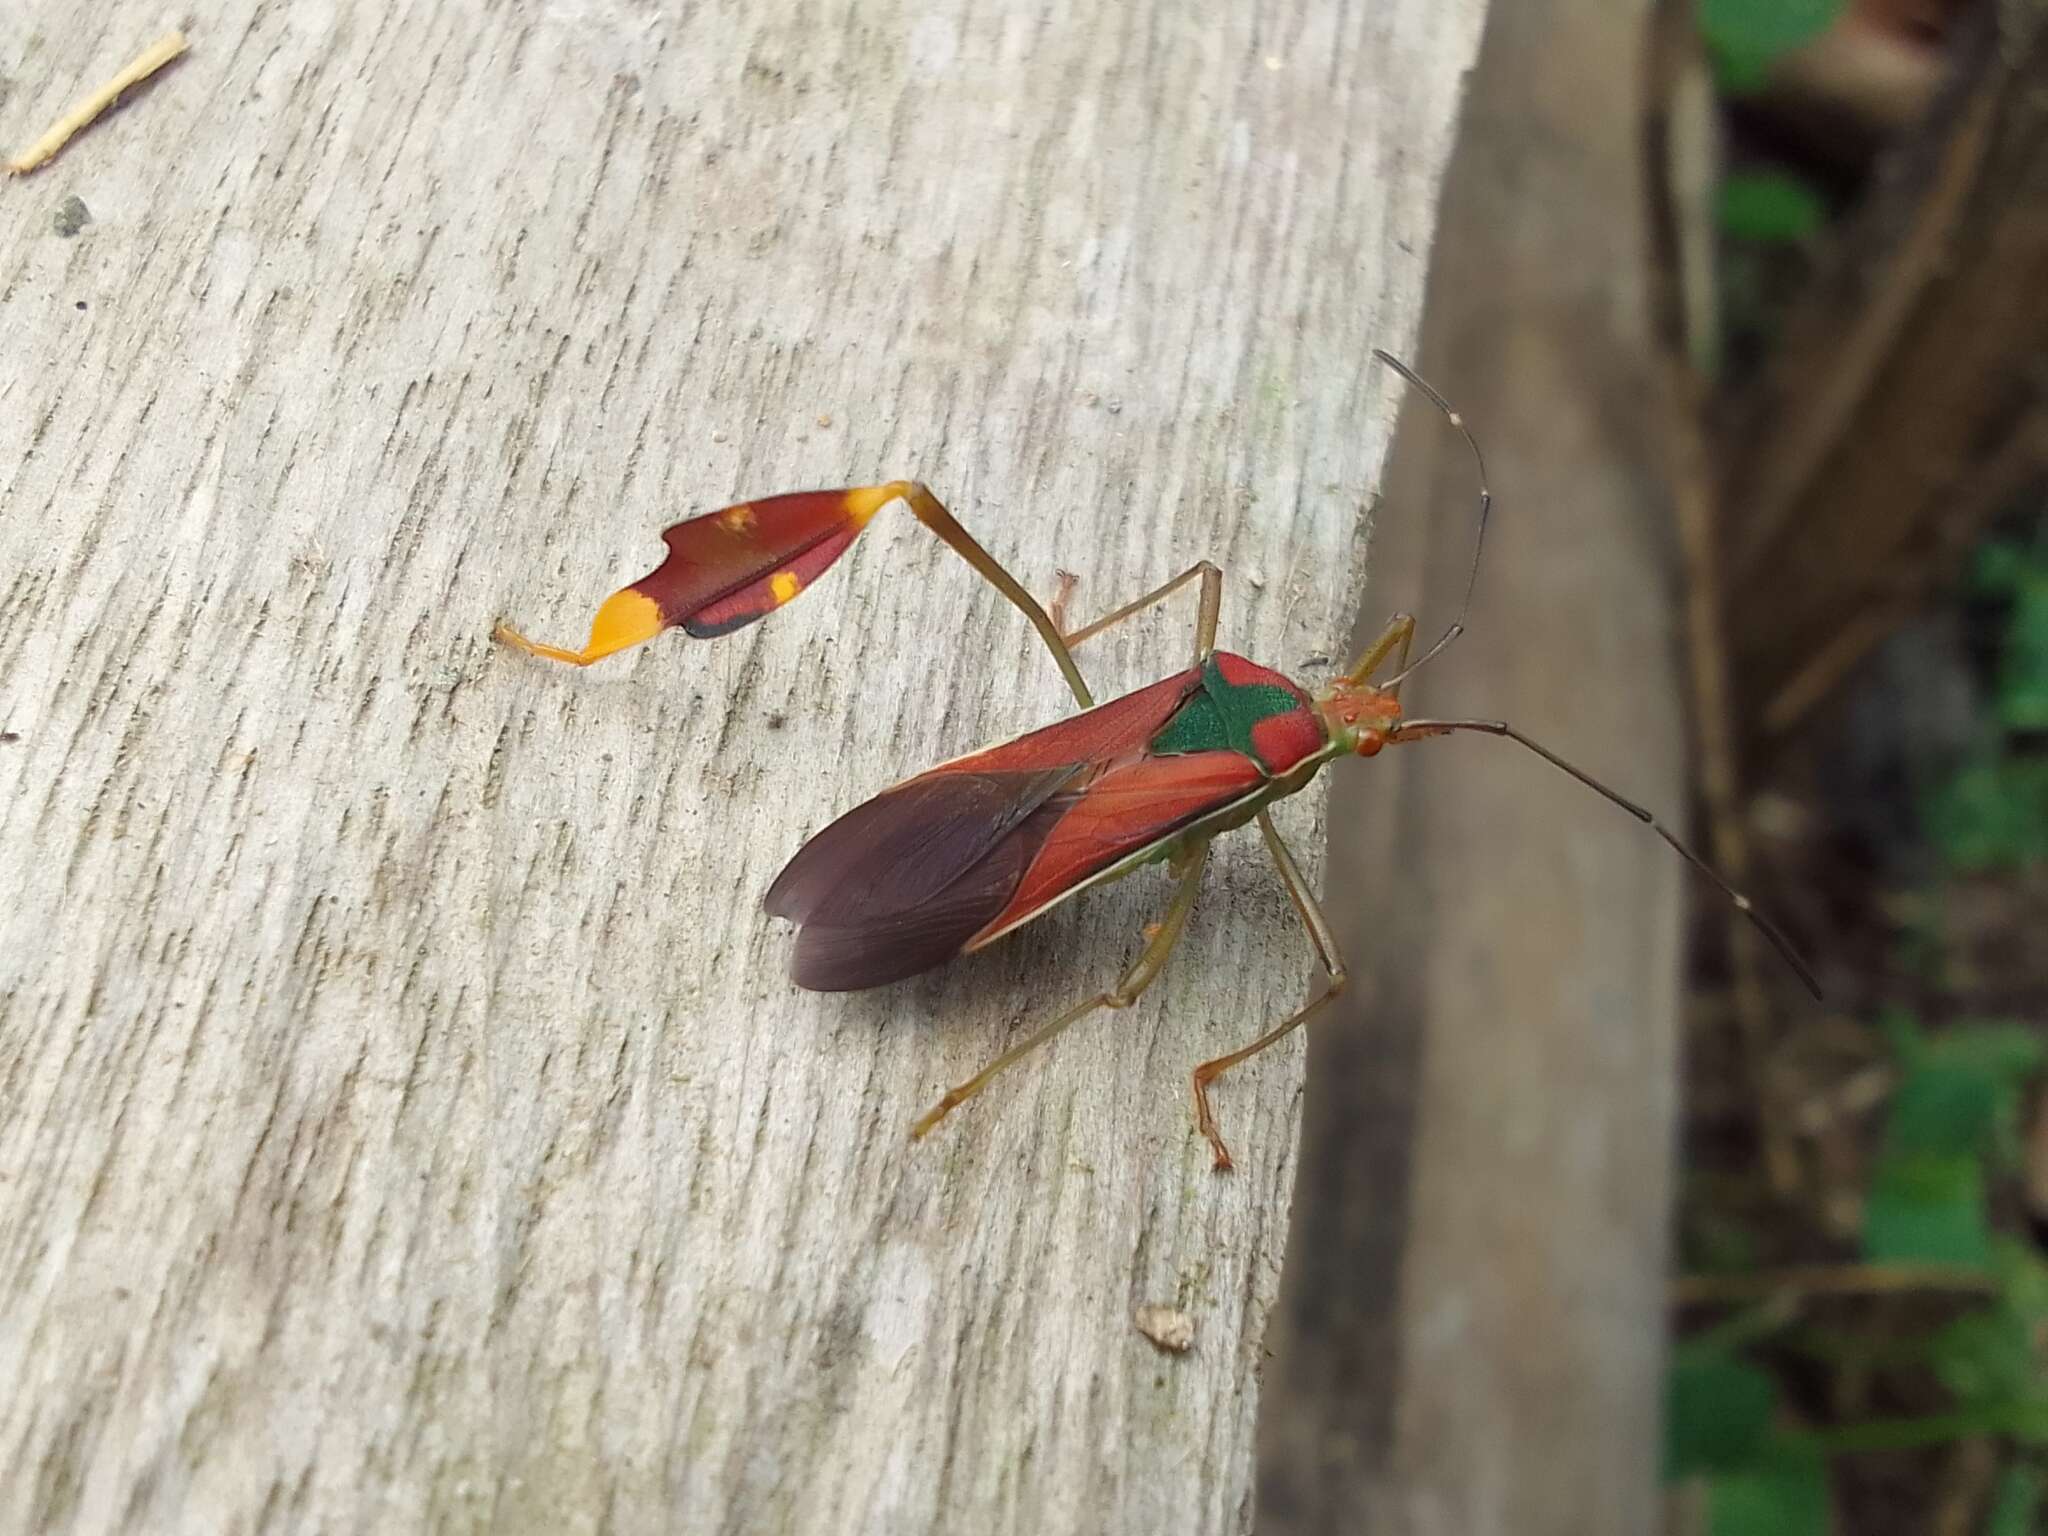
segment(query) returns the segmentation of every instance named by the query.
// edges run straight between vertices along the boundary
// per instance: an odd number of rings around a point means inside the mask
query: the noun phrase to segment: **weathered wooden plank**
[[[1266,1532],[1354,1528],[1410,1536],[1617,1536],[1655,1529],[1677,1062],[1682,864],[1645,830],[1535,759],[1497,742],[1422,743],[1334,781],[1330,886],[1358,893],[1338,931],[1362,980],[1310,1048],[1313,1084],[1265,1440]],[[1418,712],[1503,717],[1682,824],[1686,765],[1658,387],[1646,332],[1638,129],[1643,4],[1546,0],[1491,9],[1459,146],[1447,177],[1420,357],[1473,423],[1498,500],[1467,635],[1403,695]],[[1448,617],[1464,589],[1471,552],[1470,458],[1430,411],[1410,409],[1396,441],[1362,626],[1372,630],[1397,606]]]
[[[714,645],[671,638],[582,674],[494,649],[494,617],[574,640],[595,598],[653,564],[662,522],[751,493],[918,473],[1039,591],[1073,566],[1085,614],[1208,554],[1230,564],[1226,641],[1286,667],[1333,643],[1361,575],[1360,528],[1398,394],[1366,349],[1410,341],[1476,1],[1203,14],[1160,3],[975,10],[897,5],[236,4],[193,24],[193,52],[32,178],[0,189],[0,729],[0,860],[14,886],[0,929],[0,1529],[1230,1530],[1247,1524],[1257,1368],[1290,1192],[1299,1056],[1261,1058],[1220,1093],[1241,1171],[1217,1179],[1189,1126],[1184,1073],[1300,999],[1309,956],[1253,839],[1222,848],[1182,956],[1143,1006],[1072,1039],[914,1150],[907,1120],[1025,1021],[1102,982],[1131,951],[1161,888],[1135,880],[943,974],[871,996],[798,995],[758,896],[802,835],[900,772],[1064,709],[1058,678],[1014,615],[896,513],[785,616]],[[22,141],[163,21],[120,2],[0,15],[0,142]],[[1178,662],[1188,619],[1170,611],[1086,656],[1104,692]],[[1195,1348],[1167,1359],[1131,1326],[1145,1301],[1190,1311]],[[1312,853],[1321,816],[1305,796],[1284,823]],[[72,239],[52,227],[68,197],[90,216]]]

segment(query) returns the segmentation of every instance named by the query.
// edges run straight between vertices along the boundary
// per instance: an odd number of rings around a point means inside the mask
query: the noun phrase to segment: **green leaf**
[[[2007,624],[1997,690],[2000,722],[2010,731],[2032,731],[2048,728],[2048,571],[2038,566],[2027,569],[2014,584],[2014,605]]]
[[[2026,1025],[1982,1023],[1955,1026],[1930,1043],[1929,1058],[1939,1064],[1980,1071],[1997,1080],[2002,1090],[2017,1089],[2048,1060],[2048,1044],[2038,1032]]]
[[[1690,1357],[1681,1349],[1667,1376],[1665,1467],[1668,1481],[1701,1473],[1739,1468],[1753,1461],[1769,1438],[1776,1406],[1776,1386],[1763,1370],[1720,1352]]]
[[[1911,1066],[1893,1104],[1885,1141],[1885,1154],[1976,1155],[2007,1163],[2018,1156],[2020,1099],[2027,1082],[2043,1065],[2045,1046],[2036,1032],[2017,1025],[1977,1024],[1958,1026],[1935,1038],[1915,1040],[1901,1055]]]
[[[1960,1317],[1941,1330],[1929,1345],[1929,1358],[1937,1375],[1952,1394],[1965,1405],[1986,1405],[2014,1400],[2039,1392],[2043,1386],[2036,1366],[2031,1329],[2021,1314],[2002,1304]]]
[[[1966,871],[2014,867],[2048,860],[2048,758],[2008,753],[2002,746],[1984,747],[1929,799],[1923,814],[1931,837],[1953,867]]]
[[[1994,595],[2005,596],[2014,592],[2026,574],[2030,564],[2026,547],[2011,540],[1996,540],[1980,546],[1975,559],[1972,581],[1978,590]]]
[[[1987,1145],[1996,1117],[1999,1082],[1992,1074],[1966,1066],[1931,1063],[1911,1072],[1900,1085],[1890,1112],[1885,1139],[1885,1157],[1933,1156],[1938,1157],[1975,1156]]]
[[[1819,193],[1803,178],[1784,171],[1732,172],[1722,183],[1718,197],[1718,220],[1722,231],[1731,237],[1761,243],[1794,244],[1812,235],[1824,222],[1825,208]]]
[[[2008,1468],[2000,1482],[1990,1515],[1984,1528],[1984,1536],[2030,1536],[2039,1529],[2038,1518],[2042,1507],[2043,1482],[2039,1473],[2026,1465],[2016,1465]]]
[[[1699,27],[1717,66],[1723,87],[1731,91],[1754,90],[1763,84],[1771,60],[1825,32],[1840,8],[1841,0],[1701,0]]]
[[[2022,1398],[1960,1409],[1949,1413],[1855,1423],[1812,1433],[1809,1438],[1827,1453],[1867,1455],[1894,1453],[1986,1436],[2008,1436],[2034,1445],[2048,1439],[2048,1399]]]
[[[2048,1323],[2048,1265],[2031,1243],[2001,1235],[1994,1241],[1993,1268],[2004,1304],[2031,1326]]]
[[[1924,1262],[1982,1267],[1990,1262],[1990,1246],[1984,1211],[1984,1169],[1977,1155],[1889,1154],[1880,1160],[1865,1211],[1864,1251],[1873,1262]]]
[[[1782,1435],[1749,1468],[1715,1477],[1709,1482],[1707,1529],[1711,1536],[1826,1536],[1830,1529],[1829,1491],[1824,1460],[1816,1448]]]
[[[1910,1069],[1918,1066],[1925,1058],[1927,1038],[1913,1015],[1903,1008],[1890,1007],[1880,1011],[1877,1026],[1901,1066]]]
[[[2043,1061],[2043,1043],[2027,1030],[2001,1025],[1962,1026],[1936,1038],[1921,1035],[1903,1015],[1885,1020],[1906,1073],[1892,1104],[1866,1209],[1864,1239],[1866,1255],[1876,1261],[1923,1261],[1984,1267],[1992,1257],[1985,1212],[1986,1163],[1993,1153],[2009,1148],[2015,1139],[2020,1090]]]

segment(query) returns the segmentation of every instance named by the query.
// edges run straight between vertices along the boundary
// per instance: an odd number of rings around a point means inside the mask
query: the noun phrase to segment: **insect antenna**
[[[1492,500],[1488,486],[1483,455],[1477,441],[1460,414],[1439,391],[1402,362],[1384,350],[1375,348],[1372,355],[1390,367],[1431,402],[1462,435],[1472,454],[1479,483],[1479,505],[1476,536],[1465,590],[1455,619],[1428,650],[1392,677],[1379,684],[1380,688],[1392,688],[1442,653],[1465,629],[1465,619],[1473,596]]]
[[[1475,732],[1508,739],[1524,747],[1650,827],[1696,871],[1714,885],[1760,931],[1816,1001],[1824,996],[1814,973],[1784,933],[1708,863],[1645,808],[1627,798],[1546,747],[1502,721],[1469,719],[1461,720],[1405,719],[1386,733],[1390,742],[1458,732]]]

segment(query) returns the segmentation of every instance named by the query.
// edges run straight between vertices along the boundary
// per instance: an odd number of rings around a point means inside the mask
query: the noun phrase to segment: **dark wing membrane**
[[[816,991],[850,991],[883,985],[921,974],[958,954],[966,940],[999,913],[1009,901],[1036,847],[1035,824],[1043,822],[1047,830],[1060,813],[1050,804],[1026,818],[1023,826],[928,900],[907,909],[846,913],[841,921],[814,919],[804,923],[797,935],[791,973],[798,985]]]
[[[763,901],[768,913],[799,922],[841,922],[878,913],[904,911],[929,901],[978,862],[1063,785],[1082,771],[1080,765],[1069,764],[1029,773],[929,773],[884,792],[840,817],[809,840],[780,872]]]
[[[1005,903],[1040,839],[1012,837],[1063,786],[1084,772],[1084,765],[1066,764],[1035,771],[985,773],[934,771],[887,791],[840,817],[805,844],[772,884],[763,903],[768,912],[803,924],[795,969],[798,983],[819,990],[846,990],[914,974],[948,955]],[[828,948],[841,957],[823,967],[814,957]],[[946,933],[951,939],[930,958],[919,958]],[[843,952],[848,945],[870,949],[864,958]]]

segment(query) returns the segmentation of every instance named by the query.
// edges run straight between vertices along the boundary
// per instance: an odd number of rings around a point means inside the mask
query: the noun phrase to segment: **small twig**
[[[1969,1536],[1978,1530],[1983,1513],[1992,1496],[2001,1461],[1994,1441],[1985,1435],[1965,1439],[1955,1447],[1942,1479],[1942,1492],[1929,1523],[1930,1536]]]
[[[1746,1301],[1782,1296],[1797,1298],[1894,1295],[1930,1291],[1944,1291],[1971,1294],[1996,1294],[1999,1285],[1995,1275],[1961,1265],[1891,1264],[1811,1265],[1742,1273],[1679,1276],[1671,1284],[1671,1301],[1677,1306]]]
[[[1813,349],[1780,348],[1767,384],[1776,410],[1797,406],[1797,429],[1750,447],[1762,457],[1733,552],[1733,568],[1744,577],[1758,570],[1796,517],[1804,497],[1857,428],[1857,412],[1886,370],[1899,366],[1898,343],[1924,294],[1953,258],[1953,241],[1991,144],[2001,91],[1981,90],[1966,105],[1958,128],[1943,147],[1939,168],[1902,239],[1877,272],[1863,275],[1852,323],[1823,337]],[[1789,371],[1792,364],[1809,365],[1811,373],[1801,379]]]
[[[1793,1120],[1799,1132],[1809,1136],[1820,1136],[1844,1119],[1865,1113],[1879,1104],[1889,1095],[1897,1080],[1896,1070],[1888,1063],[1877,1063],[1862,1069],[1827,1091],[1815,1094],[1798,1108]]]
[[[2044,1095],[2036,1104],[2025,1142],[2023,1157],[2022,1199],[2028,1213],[2036,1223],[2048,1224],[2048,1095]]]
[[[1850,670],[1908,615],[1918,609],[1935,583],[1948,578],[1989,519],[2038,479],[2043,462],[2048,462],[2048,410],[2037,405],[1988,460],[1975,465],[1944,500],[1942,521],[1932,547],[1915,560],[1910,578],[1887,598],[1873,581],[1872,606],[1846,623],[1778,687],[1759,712],[1759,731],[1766,739],[1782,739],[1837,687]]]
[[[30,173],[54,157],[73,136],[93,122],[119,99],[123,92],[144,80],[186,51],[187,42],[182,32],[174,31],[157,40],[108,81],[79,101],[32,145],[8,162],[8,171],[17,176]]]
[[[1649,228],[1647,272],[1652,337],[1662,371],[1671,489],[1685,566],[1685,601],[1701,796],[1715,860],[1729,881],[1743,888],[1749,883],[1749,845],[1741,814],[1717,537],[1719,487],[1706,429],[1706,388],[1693,361],[1684,292],[1683,234],[1672,160],[1673,102],[1699,52],[1692,0],[1655,0],[1647,24],[1640,142]],[[1799,1180],[1798,1154],[1779,1111],[1769,1069],[1770,1021],[1753,932],[1735,923],[1730,934],[1735,1010],[1768,1187],[1779,1200],[1793,1195]]]
[[[1980,1436],[2010,1435],[2020,1430],[2028,1406],[2002,1402],[1938,1415],[1867,1421],[1812,1433],[1811,1442],[1825,1454],[1863,1454],[1894,1453]]]

